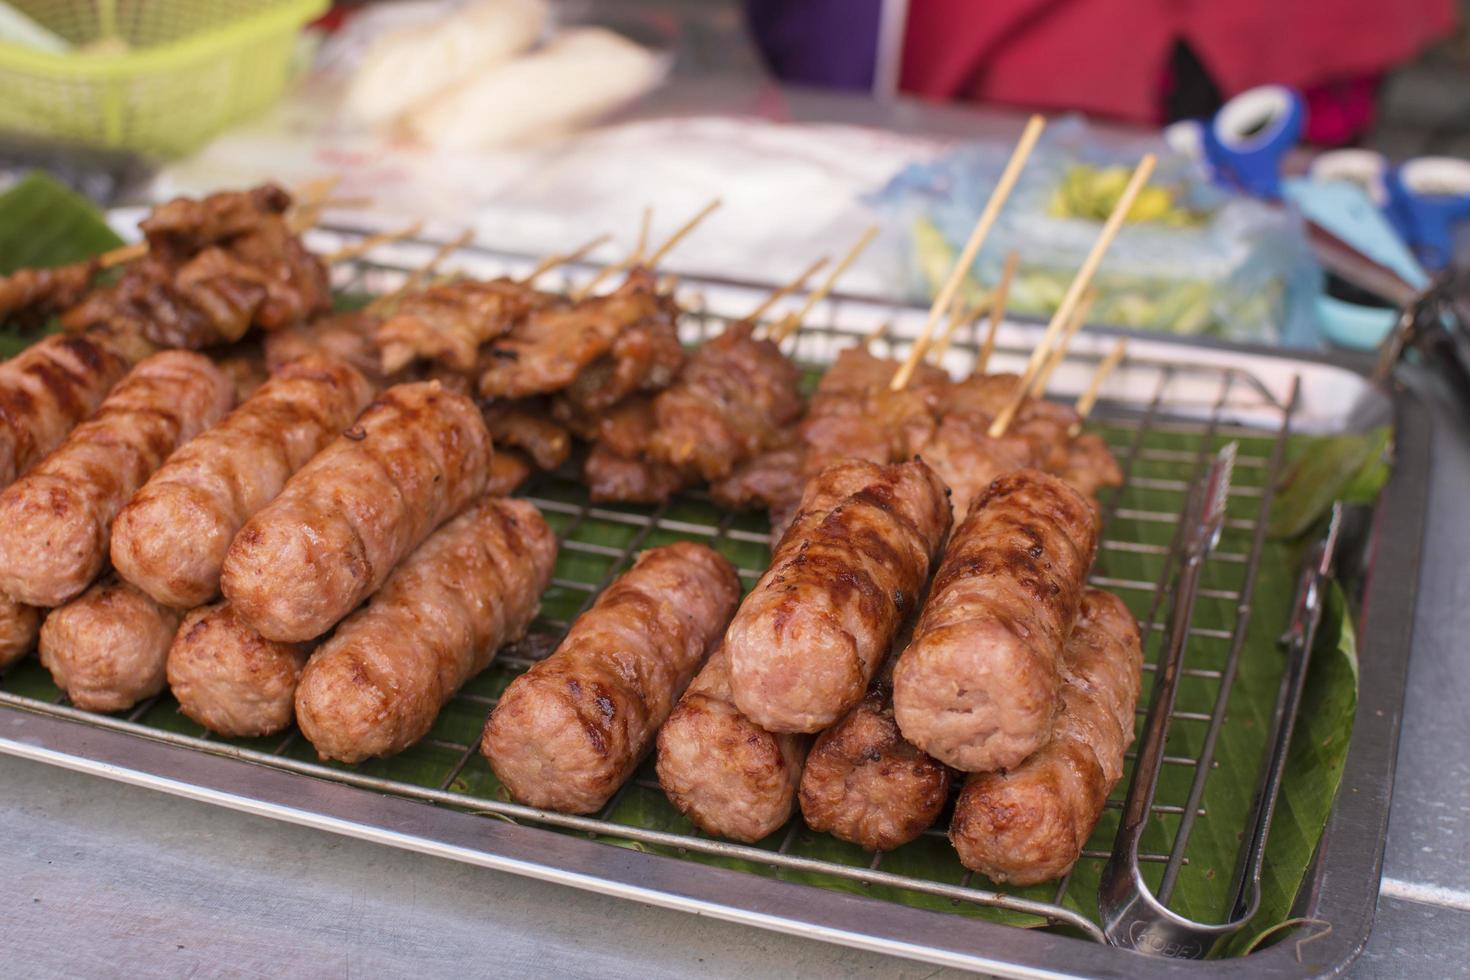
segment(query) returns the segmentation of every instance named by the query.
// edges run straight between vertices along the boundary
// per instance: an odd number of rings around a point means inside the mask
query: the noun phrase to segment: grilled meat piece
[[[355,370],[341,362],[314,355],[284,365],[259,391],[217,425],[174,453],[119,513],[111,536],[111,558],[120,574],[160,602],[183,609],[205,604],[218,594],[221,568],[228,548],[244,522],[281,492],[288,479],[349,426],[372,397],[372,388]]]
[[[76,425],[96,410],[113,387],[145,353],[147,345],[125,333],[115,334],[100,331],[78,336],[55,335],[42,339],[9,360],[0,363],[0,488],[8,485],[61,443]]]
[[[489,476],[491,441],[478,408],[465,396],[446,391],[435,381],[391,387],[361,414],[356,423],[291,477],[280,494],[246,522],[229,547],[222,569],[221,589],[242,617],[268,639],[298,643],[318,637],[372,594],[387,578],[395,565],[421,544],[436,527],[457,514],[483,493]]]
[[[747,459],[734,468],[728,476],[711,484],[711,495],[717,504],[732,509],[766,509],[776,512],[794,509],[799,503],[803,485],[802,474],[805,449],[789,430],[773,448]]]
[[[642,552],[633,567],[600,594],[594,606],[577,619],[556,651],[510,683],[488,720],[480,748],[513,798],[533,806],[573,813],[592,813],[601,807],[630,775],[653,744],[655,734],[729,621],[740,596],[739,580],[731,563],[703,544],[683,542]]]
[[[569,458],[571,450],[571,438],[568,431],[550,417],[548,408],[542,400],[527,402],[494,402],[484,409],[485,421],[496,446],[513,446],[524,451],[539,469],[548,471],[557,469]]]
[[[497,450],[492,456],[489,475],[485,490],[486,495],[501,497],[510,496],[529,478],[533,469],[527,458],[515,450]]]
[[[1061,705],[1050,742],[1009,771],[976,773],[968,779],[957,802],[949,833],[963,864],[999,882],[1028,885],[1061,877],[1071,869],[1102,813],[1106,799],[1122,775],[1125,751],[1134,738],[1134,711],[1141,683],[1142,648],[1138,625],[1122,602],[1108,593],[1090,588],[1084,593],[1078,618],[1063,652]]]
[[[731,694],[728,655],[723,645],[712,654],[660,730],[657,739],[657,773],[660,784],[675,807],[705,833],[750,843],[768,837],[787,822],[794,810],[798,786],[812,736],[804,734],[772,733],[760,727],[738,711]]]
[[[900,657],[894,672],[894,713],[904,737],[939,760],[965,772],[1014,767],[1048,740],[1058,701],[1062,649],[1076,614],[1097,545],[1097,520],[1087,500],[1062,480],[1030,468],[1000,476],[974,504],[952,537],[915,630],[913,641]]]
[[[273,373],[292,361],[310,355],[325,355],[349,364],[376,387],[384,387],[388,379],[381,370],[381,363],[373,338],[380,319],[364,310],[331,314],[266,334],[263,340],[267,367]]]
[[[237,616],[229,602],[221,602],[189,611],[174,637],[166,658],[166,680],[184,715],[224,737],[256,737],[279,733],[293,721],[295,691],[308,656],[315,645],[268,641]]]
[[[427,734],[442,707],[462,684],[485,668],[502,645],[521,638],[538,609],[540,596],[549,582],[557,548],[555,535],[534,506],[525,501],[486,497],[430,537],[393,572],[369,604],[347,619],[309,661],[296,691],[295,712],[302,731],[322,757],[352,762],[402,751]]]
[[[0,594],[0,670],[4,670],[21,659],[34,647],[40,627],[41,611]]]
[[[385,375],[399,371],[418,359],[438,361],[453,370],[468,373],[476,367],[479,346],[503,335],[533,311],[556,303],[558,298],[520,282],[503,277],[487,281],[461,279],[433,286],[404,297],[376,329],[375,340],[382,353],[381,368]]]
[[[190,256],[209,246],[253,232],[263,224],[284,215],[292,203],[291,195],[276,184],[267,183],[248,190],[218,192],[199,199],[180,197],[156,206],[139,224],[152,250],[168,257]]]
[[[1111,451],[1101,436],[1095,433],[1082,433],[1068,444],[1066,464],[1059,475],[1086,496],[1095,500],[1100,488],[1122,486],[1123,474]]]
[[[90,288],[99,267],[97,260],[87,260],[66,265],[47,268],[22,268],[7,276],[0,277],[0,323],[9,323],[24,332],[40,329],[51,316],[69,309],[80,302]]]
[[[599,443],[590,450],[585,461],[583,477],[592,501],[648,504],[661,503],[685,486],[684,476],[676,468],[644,458],[619,456],[605,444]]]
[[[779,443],[786,430],[801,413],[798,370],[773,341],[754,339],[750,322],[738,322],[701,346],[689,360],[681,376],[653,400],[657,427],[648,449],[653,459],[677,467],[707,482],[726,478],[738,465]]]
[[[946,489],[928,466],[918,460],[886,467],[850,460],[825,470],[805,489],[801,511],[777,547],[769,568],[742,604],[726,637],[734,699],[743,714],[771,731],[816,732],[831,725],[861,700],[888,651],[901,622],[911,613],[952,523]],[[830,484],[859,483],[860,488],[829,503]]]
[[[233,406],[234,386],[205,356],[170,350],[145,359],[109,394],[93,417],[73,430],[65,442],[0,495],[0,592],[32,605],[55,608],[80,594],[101,571],[106,561],[113,520],[134,493],[174,450],[220,419]]]
[[[48,614],[40,632],[39,651],[41,662],[75,705],[91,711],[122,711],[159,692],[164,688],[166,657],[182,614],[161,605],[131,585],[110,577]]]

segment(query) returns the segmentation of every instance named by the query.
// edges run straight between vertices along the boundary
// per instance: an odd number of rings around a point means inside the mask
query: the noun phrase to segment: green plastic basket
[[[187,153],[227,126],[264,108],[279,97],[289,76],[297,33],[328,6],[327,0],[12,0],[11,5],[73,46],[67,53],[53,53],[14,43],[0,42],[0,130],[57,137],[76,142],[132,150],[149,156],[172,157]]]

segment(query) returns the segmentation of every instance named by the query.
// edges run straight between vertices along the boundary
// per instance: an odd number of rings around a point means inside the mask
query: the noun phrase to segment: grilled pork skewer
[[[111,558],[121,575],[160,602],[183,610],[202,605],[218,595],[220,572],[228,546],[247,519],[280,493],[290,476],[348,427],[373,396],[370,384],[348,365],[316,355],[287,364],[224,420],[180,449],[143,486],[117,516],[111,539]]]
[[[1137,623],[1119,598],[1090,588],[1083,595],[1079,615],[1064,650],[1061,706],[1048,744],[1008,771],[976,773],[968,778],[957,802],[949,833],[964,865],[999,882],[1028,885],[1061,877],[1074,865],[1103,811],[1105,800],[1122,775],[1125,751],[1134,738],[1134,711],[1141,683],[1142,647]]]
[[[318,637],[349,613],[385,581],[395,565],[421,543],[437,526],[459,513],[486,489],[492,444],[478,408],[467,397],[445,390],[435,381],[391,387],[361,414],[356,423],[291,477],[280,494],[248,520],[231,543],[222,566],[221,589],[243,619],[269,639],[298,643]]]
[[[308,662],[295,693],[296,716],[302,732],[323,757],[349,762],[401,752],[428,733],[441,708],[462,684],[486,667],[503,644],[521,638],[538,609],[540,597],[550,579],[557,549],[555,535],[534,506],[525,501],[485,497],[434,534],[396,569],[369,603],[346,620]]]
[[[595,604],[575,622],[556,652],[510,683],[488,720],[480,748],[514,799],[537,807],[580,814],[599,810],[630,775],[653,744],[654,736],[732,616],[741,590],[733,565],[705,545],[682,542],[642,552],[634,566],[600,594]]]
[[[174,450],[220,419],[233,406],[234,384],[205,357],[182,351],[167,351],[141,361],[103,402],[95,415],[72,431],[66,441],[0,495],[0,578],[0,592],[34,606],[55,607],[75,598],[97,577],[106,561],[113,519],[130,497]]]

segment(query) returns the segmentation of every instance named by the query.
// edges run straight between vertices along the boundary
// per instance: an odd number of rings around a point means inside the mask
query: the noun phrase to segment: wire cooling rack
[[[537,505],[557,532],[560,550],[553,578],[526,640],[502,651],[491,668],[471,681],[445,706],[428,738],[396,757],[350,766],[320,762],[296,729],[273,739],[219,740],[183,716],[167,692],[119,715],[95,715],[71,707],[33,658],[0,677],[0,703],[326,780],[630,848],[858,893],[919,907],[1052,928],[1102,943],[1095,912],[1097,872],[1109,853],[1133,760],[1073,873],[1053,884],[1006,890],[977,879],[958,863],[941,826],[894,852],[871,855],[805,828],[799,818],[757,845],[738,845],[701,835],[671,808],[653,777],[651,760],[593,817],[566,816],[509,803],[477,747],[484,720],[512,678],[552,651],[570,624],[642,549],[684,539],[703,541],[731,559],[749,589],[769,560],[768,533],[763,516],[722,511],[702,492],[686,492],[657,507],[591,504],[574,467],[534,477],[519,493]],[[1106,439],[1123,468],[1124,484],[1103,494],[1104,532],[1091,583],[1119,594],[1138,618],[1145,635],[1145,683],[1138,710],[1139,723],[1146,712],[1187,493],[1222,443],[1240,443],[1223,541],[1208,561],[1142,860],[1149,885],[1166,905],[1182,877],[1191,874],[1191,844],[1203,831],[1234,836],[1240,826],[1217,826],[1207,803],[1211,784],[1243,766],[1252,780],[1260,761],[1258,752],[1221,751],[1232,728],[1228,710],[1241,667],[1269,508],[1299,396],[1294,381],[1284,398],[1244,369],[1206,363],[1128,358],[1114,375],[1089,425]],[[792,356],[815,369],[869,330],[846,321],[840,299],[794,338]],[[363,296],[390,291],[408,274],[404,264],[361,261],[338,271],[338,289]],[[723,330],[726,320],[708,310],[699,289],[685,288],[682,333],[692,343]],[[1001,345],[992,364],[999,371],[1019,366],[1030,351]],[[1098,358],[1071,355],[1061,374],[1089,375]],[[956,341],[950,359],[973,358],[976,346],[972,335]],[[875,342],[901,356],[907,341],[882,337]],[[1258,666],[1277,677],[1280,667],[1268,656]]]

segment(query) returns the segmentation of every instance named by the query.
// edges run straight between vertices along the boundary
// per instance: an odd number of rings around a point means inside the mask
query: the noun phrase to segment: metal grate
[[[511,679],[553,649],[571,622],[642,548],[681,539],[703,540],[735,562],[748,589],[765,568],[768,540],[763,516],[723,512],[701,492],[687,492],[658,507],[590,505],[574,470],[537,475],[520,493],[539,507],[557,532],[561,548],[554,576],[528,638],[509,649],[447,704],[427,739],[397,757],[350,766],[320,762],[296,731],[273,739],[220,740],[182,716],[167,693],[116,717],[90,714],[69,706],[33,659],[0,678],[0,702],[198,750],[561,832],[588,834],[607,842],[955,911],[1001,910],[1015,921],[1044,922],[1102,942],[1102,933],[1090,915],[1096,900],[1071,874],[1057,884],[1010,890],[979,887],[953,856],[941,827],[889,854],[870,855],[807,830],[797,816],[788,827],[756,845],[736,845],[699,834],[664,803],[649,762],[592,818],[549,813],[505,801],[476,746],[484,719]],[[1104,534],[1091,582],[1122,597],[1138,618],[1145,635],[1146,675],[1137,716],[1146,713],[1186,494],[1222,441],[1241,441],[1224,538],[1208,563],[1166,752],[1165,773],[1152,809],[1159,827],[1146,839],[1145,872],[1164,903],[1189,860],[1189,841],[1210,816],[1203,804],[1207,782],[1221,765],[1257,767],[1259,759],[1220,759],[1216,752],[1242,653],[1268,511],[1297,401],[1296,386],[1283,402],[1249,374],[1235,368],[1128,359],[1107,387],[1090,426],[1109,442],[1125,474],[1124,486],[1104,496]],[[806,364],[818,365],[868,331],[847,322],[842,299],[827,303],[825,323],[806,327],[795,339],[792,355]],[[339,290],[379,294],[396,287],[406,273],[402,265],[360,262],[338,273]],[[1124,777],[1078,866],[1107,858],[1127,781]],[[697,291],[687,287],[685,333],[692,342],[717,333],[726,321],[708,311]],[[1019,365],[1029,351],[1001,347],[993,363],[998,370]],[[974,338],[956,341],[951,357],[974,357]],[[1086,377],[1097,358],[1076,356],[1068,364]],[[879,339],[902,354],[906,341]]]

